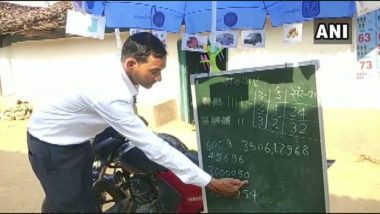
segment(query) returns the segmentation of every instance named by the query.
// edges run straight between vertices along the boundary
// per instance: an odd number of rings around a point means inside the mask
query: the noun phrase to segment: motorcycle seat
[[[104,160],[106,160],[109,155],[113,155],[113,154],[124,142],[114,138],[108,138],[104,140],[99,142],[94,142],[93,146],[92,147],[92,151],[97,157],[97,159]]]
[[[188,150],[187,146],[180,141],[179,139],[172,135],[164,133],[156,133],[158,137],[159,137],[170,144],[170,145],[178,150],[183,153],[186,153]]]

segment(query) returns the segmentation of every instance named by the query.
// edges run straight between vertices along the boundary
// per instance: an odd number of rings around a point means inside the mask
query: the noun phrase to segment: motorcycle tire
[[[94,190],[96,198],[97,201],[99,206],[99,210],[100,210],[105,213],[110,212],[115,212],[122,211],[120,205],[119,207],[113,206],[115,205],[122,202],[126,197],[124,193],[117,187],[112,184],[100,181],[100,182],[95,185]],[[106,204],[111,203],[111,202],[115,203],[110,207],[110,205],[107,206],[109,207],[105,207]],[[110,198],[109,200],[107,197],[108,195]]]

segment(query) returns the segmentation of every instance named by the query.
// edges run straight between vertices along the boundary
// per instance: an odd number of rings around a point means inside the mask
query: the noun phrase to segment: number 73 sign
[[[356,78],[357,80],[361,80],[369,78],[374,72],[374,68],[373,64],[374,64],[372,60],[367,60],[363,59],[365,60],[360,60],[358,63],[358,68],[359,66],[358,72],[356,74]]]
[[[357,80],[372,79],[380,78],[380,21],[380,10],[378,9],[374,11],[357,17],[356,22],[356,42],[357,46],[356,50],[357,54],[357,61],[356,78]]]

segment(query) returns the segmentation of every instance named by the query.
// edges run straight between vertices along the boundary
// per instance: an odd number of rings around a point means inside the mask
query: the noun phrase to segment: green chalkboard
[[[194,113],[196,122],[199,154],[201,167],[215,178],[230,177],[249,180],[249,185],[242,189],[240,197],[236,199],[224,198],[204,189],[204,199],[205,211],[234,213],[247,212],[328,212],[328,192],[326,174],[326,163],[322,130],[320,124],[322,124],[316,86],[316,72],[319,66],[319,61],[309,61],[300,63],[223,72],[215,74],[200,74],[191,76],[194,105]]]

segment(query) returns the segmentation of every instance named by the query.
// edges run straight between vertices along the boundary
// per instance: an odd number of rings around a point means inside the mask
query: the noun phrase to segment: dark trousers
[[[91,152],[90,143],[88,142],[76,145],[61,146],[47,143],[34,137],[28,132],[27,139],[29,154],[29,160],[34,172],[39,180],[45,192],[48,212],[61,213],[73,212],[77,213],[90,212],[98,212],[94,191],[92,185],[92,170],[93,156]]]

